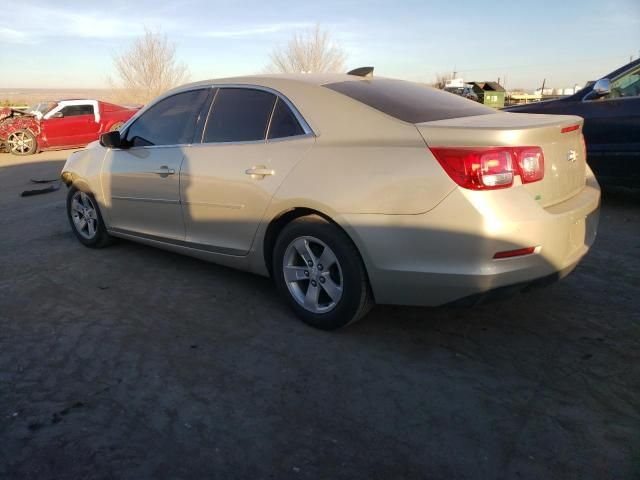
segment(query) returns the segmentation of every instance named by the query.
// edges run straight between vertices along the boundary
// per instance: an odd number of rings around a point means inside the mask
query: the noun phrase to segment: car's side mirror
[[[100,144],[107,148],[123,148],[123,141],[121,137],[120,132],[117,130],[113,131],[104,133],[100,136]]]
[[[55,113],[49,118],[64,118],[64,114],[60,111]]]
[[[611,93],[611,89],[610,80],[607,78],[602,78],[597,81],[594,85],[592,90],[595,97],[601,97],[607,95]]]

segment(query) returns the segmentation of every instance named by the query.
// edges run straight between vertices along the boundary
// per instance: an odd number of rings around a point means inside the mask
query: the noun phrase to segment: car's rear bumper
[[[417,305],[442,305],[470,297],[477,297],[504,287],[517,291],[540,279],[557,279],[570,273],[594,242],[598,223],[600,188],[590,171],[586,186],[580,193],[561,203],[542,209],[525,189],[507,189],[486,194],[457,188],[434,209],[422,215],[343,215],[346,227],[362,253],[376,301],[382,303]],[[536,247],[536,253],[504,259],[493,259],[495,253],[519,249],[526,247]]]

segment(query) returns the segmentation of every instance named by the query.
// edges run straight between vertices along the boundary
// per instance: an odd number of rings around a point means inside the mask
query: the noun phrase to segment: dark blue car
[[[622,185],[640,187],[640,58],[612,72],[598,81],[588,84],[585,88],[571,96],[559,99],[530,104],[508,107],[505,111],[529,113],[578,115],[584,118],[584,126],[583,131],[587,146],[588,162],[600,182]]]

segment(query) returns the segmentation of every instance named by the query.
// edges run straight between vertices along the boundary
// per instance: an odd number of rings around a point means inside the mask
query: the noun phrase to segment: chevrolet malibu
[[[330,331],[363,317],[374,303],[423,305],[468,304],[563,277],[575,268],[595,240],[601,190],[586,163],[581,117],[502,113],[461,97],[410,82],[376,77],[357,71],[353,74],[264,75],[200,82],[178,88],[149,103],[118,131],[103,134],[101,140],[70,156],[61,172],[68,189],[67,211],[71,226],[79,241],[89,247],[105,247],[116,236],[272,277],[280,294],[304,322]]]

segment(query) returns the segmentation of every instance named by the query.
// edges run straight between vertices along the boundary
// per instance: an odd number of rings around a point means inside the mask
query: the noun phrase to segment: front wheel
[[[108,234],[100,213],[97,202],[92,195],[72,186],[69,191],[67,197],[67,212],[70,224],[78,240],[85,246],[93,248],[102,248],[112,243],[113,238]]]
[[[35,136],[28,130],[18,130],[8,135],[7,140],[7,147],[10,153],[21,156],[31,155],[37,152],[37,141]]]
[[[273,270],[275,282],[279,291],[299,317],[307,324],[323,330],[334,330],[350,324],[365,315],[373,304],[373,301],[366,272],[358,251],[348,236],[338,227],[319,216],[313,215],[295,219],[284,228],[278,237],[273,252]]]

